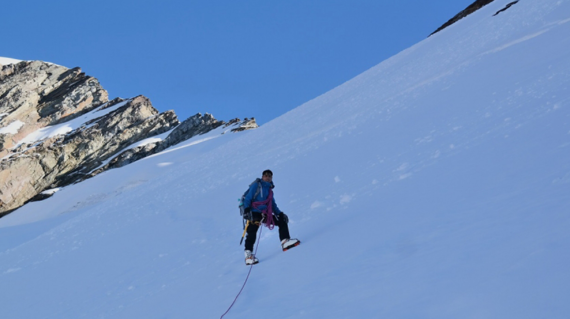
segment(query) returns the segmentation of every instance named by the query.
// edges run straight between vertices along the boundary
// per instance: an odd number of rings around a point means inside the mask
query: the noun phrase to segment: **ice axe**
[[[240,246],[242,243],[245,235],[250,222],[248,219],[247,222],[245,226],[244,231],[241,238],[240,242]]]

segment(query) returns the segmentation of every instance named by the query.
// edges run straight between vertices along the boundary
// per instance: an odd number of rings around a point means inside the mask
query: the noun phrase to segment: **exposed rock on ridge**
[[[250,119],[246,118],[242,121],[238,119],[231,120],[227,123],[215,119],[212,115],[207,113],[203,115],[199,113],[184,121],[178,126],[163,140],[153,142],[137,147],[128,149],[112,159],[109,163],[91,172],[87,177],[92,177],[110,168],[116,168],[121,167],[153,154],[160,152],[183,141],[187,140],[195,136],[209,132],[220,127],[230,128],[229,132],[237,132],[245,130],[257,128],[258,126],[253,118]]]
[[[0,216],[10,212],[30,200],[48,197],[40,194],[47,189],[64,186],[78,182],[111,168],[120,167],[160,151],[197,135],[203,134],[219,127],[225,127],[234,132],[258,127],[254,119],[241,121],[236,119],[227,123],[217,120],[210,114],[196,114],[181,124],[173,111],[159,113],[145,96],[125,100],[118,98],[109,102],[107,93],[95,78],[86,75],[78,68],[71,69],[38,61],[31,61],[0,66]],[[133,144],[170,131],[167,137],[138,147],[130,148]]]
[[[97,79],[85,75],[79,68],[69,69],[57,65],[36,61],[5,65],[0,70],[0,114],[7,114],[0,118],[0,127],[3,127],[17,120],[24,124],[16,134],[0,134],[0,157],[6,156],[6,150],[12,147],[17,140],[40,128],[57,123],[63,120],[68,120],[87,112],[108,101],[108,93],[102,88]]]
[[[476,0],[475,2],[470,5],[465,9],[459,13],[449,20],[430,35],[430,36],[444,29],[458,21],[463,18],[471,14],[485,6],[490,3],[494,1],[495,0]]]

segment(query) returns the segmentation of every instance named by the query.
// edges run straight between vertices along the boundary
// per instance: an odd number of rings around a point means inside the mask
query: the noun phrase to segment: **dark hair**
[[[268,174],[272,176],[273,176],[273,174],[271,170],[267,169],[268,170],[264,170],[262,174],[262,176]]]

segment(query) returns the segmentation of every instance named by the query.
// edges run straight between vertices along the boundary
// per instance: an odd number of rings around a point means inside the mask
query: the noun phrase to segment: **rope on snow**
[[[246,278],[239,292],[232,303],[226,311],[220,318],[221,319],[229,312],[234,305],[238,298],[242,292],[248,280],[251,273],[252,267],[253,269],[253,265],[254,264],[250,265],[250,268]],[[255,250],[254,255],[254,257],[257,253],[258,247],[261,240],[261,229],[264,227],[259,227],[259,233]]]

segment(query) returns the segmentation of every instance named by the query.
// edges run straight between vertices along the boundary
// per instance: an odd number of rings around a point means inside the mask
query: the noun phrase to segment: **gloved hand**
[[[252,221],[252,214],[251,207],[248,207],[244,209],[243,219],[244,218],[246,220]]]
[[[249,207],[244,209],[244,213],[243,218],[250,221],[250,222],[258,224],[262,221],[262,214],[259,212],[255,212],[251,210],[251,207]]]

